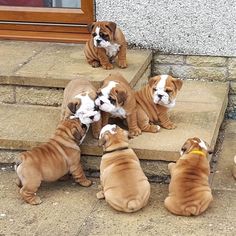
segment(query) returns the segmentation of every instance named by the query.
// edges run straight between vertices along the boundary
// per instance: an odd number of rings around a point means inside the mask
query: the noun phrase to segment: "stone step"
[[[120,71],[129,82],[131,86],[136,88],[146,80],[150,74],[152,54],[150,50],[128,50],[127,53],[128,68],[124,69],[119,69],[115,63],[114,70],[105,70],[101,68],[93,68],[86,62],[83,50],[84,45],[78,44],[64,44],[56,43],[34,42],[10,41],[0,41],[0,57],[5,59],[0,61],[0,102],[9,103],[40,105],[60,106],[63,96],[63,89],[70,80],[76,77],[84,77],[91,81],[95,87],[98,87],[103,79],[112,72]]]
[[[196,136],[201,138],[208,142],[213,147],[214,147],[227,104],[228,84],[220,83],[213,83],[197,81],[184,81],[183,88],[179,94],[176,107],[170,113],[170,118],[179,126],[174,130],[167,130],[163,129],[158,133],[154,134],[148,133],[144,133],[138,137],[130,140],[130,145],[137,154],[140,159],[151,160],[176,161],[179,156],[179,151],[182,145],[187,138]],[[60,108],[50,107],[22,105],[6,105],[2,104],[0,107],[0,148],[6,150],[27,150],[48,140],[54,132],[59,119]],[[99,156],[103,153],[101,149],[97,144],[97,140],[88,135],[81,146],[82,154],[92,156]]]

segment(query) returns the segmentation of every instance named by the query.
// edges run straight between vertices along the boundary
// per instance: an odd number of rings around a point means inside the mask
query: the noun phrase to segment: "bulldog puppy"
[[[114,63],[116,55],[118,58],[118,64],[120,68],[127,68],[126,56],[127,44],[124,36],[122,32],[116,25],[114,22],[102,21],[99,22],[95,22],[89,25],[88,24],[88,29],[91,34],[90,40],[86,43],[84,51],[87,60],[89,64],[93,67],[97,67],[101,66],[105,69],[112,69],[113,67],[112,63]]]
[[[205,211],[208,207],[210,203],[213,199],[210,187],[209,188],[208,178],[210,174],[210,170],[209,163],[207,158],[208,154],[212,153],[207,143],[200,139],[195,137],[187,140],[184,144],[181,150],[181,156],[179,160],[175,163],[169,163],[168,168],[171,175],[171,179],[169,187],[169,194],[164,203],[166,208],[173,214],[185,216],[198,215]]]
[[[100,110],[105,111],[102,114],[102,127],[109,123],[108,122],[110,116],[114,117],[118,117],[122,119],[126,119],[129,131],[129,137],[137,136],[137,135],[141,134],[141,131],[137,124],[136,100],[135,99],[134,92],[131,88],[129,84],[125,79],[120,73],[109,74],[111,75],[104,79],[102,86],[97,92],[97,98],[94,103],[98,106]]]
[[[65,88],[64,92],[64,96],[62,104],[61,117],[61,121],[66,119],[73,118],[79,118],[82,123],[89,126],[92,122],[92,132],[94,137],[98,139],[101,128],[101,115],[99,110],[95,103],[96,94],[96,90],[93,86],[88,80],[84,79],[74,79],[69,82]]]
[[[173,129],[177,126],[169,119],[167,111],[175,106],[176,97],[177,93],[181,88],[183,82],[179,79],[174,78],[169,75],[160,75],[149,79],[148,84],[140,90],[135,92],[135,95],[137,103],[137,109],[138,125],[142,131],[148,132],[152,132],[154,133],[160,131],[160,126],[154,124],[158,123],[164,128],[169,129]]]
[[[61,122],[58,126],[52,138],[46,143],[29,151],[26,151],[20,154],[18,163],[15,167],[19,179],[17,185],[21,188],[20,193],[23,199],[28,203],[33,205],[42,203],[40,199],[36,194],[37,191],[42,181],[50,182],[57,180],[68,173],[72,174],[75,181],[81,185],[88,187],[93,183],[85,177],[80,161],[80,150],[79,146],[85,137],[88,127],[81,123],[79,119],[70,119]]]
[[[147,204],[150,194],[150,185],[146,177],[141,168],[139,160],[136,155],[132,149],[128,147],[128,135],[127,131],[123,130],[119,126],[115,125],[107,125],[102,128],[100,135],[99,144],[103,145],[104,153],[101,160],[100,169],[100,179],[103,190],[97,193],[97,198],[102,199],[103,197],[110,206],[119,211],[126,212],[133,212],[137,211],[142,208]]]

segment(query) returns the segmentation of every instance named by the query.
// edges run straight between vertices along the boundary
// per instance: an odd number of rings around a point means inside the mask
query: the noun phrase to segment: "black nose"
[[[102,40],[98,39],[96,40],[98,44],[101,43]]]
[[[94,110],[95,111],[99,111],[99,106],[95,105]]]
[[[90,119],[93,120],[94,116],[89,116]]]
[[[104,102],[102,101],[100,101],[100,105],[104,104]]]
[[[160,99],[164,96],[160,94],[158,96]]]

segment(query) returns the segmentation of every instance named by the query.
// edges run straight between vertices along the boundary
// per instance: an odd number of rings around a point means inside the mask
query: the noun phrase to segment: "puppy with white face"
[[[113,67],[112,62],[113,64],[117,55],[118,57],[118,64],[120,68],[127,68],[126,56],[127,44],[124,36],[122,32],[116,25],[114,22],[101,21],[99,22],[95,22],[89,25],[88,24],[88,29],[91,34],[91,39],[87,42],[84,50],[86,58],[89,64],[93,67],[97,67],[101,66],[105,69],[112,69]]]
[[[64,91],[64,97],[62,105],[61,120],[79,118],[82,123],[88,125],[92,124],[92,130],[94,138],[98,138],[101,127],[101,114],[99,108],[95,104],[96,90],[88,80],[82,79],[74,79],[69,82]]]
[[[181,156],[179,160],[175,163],[169,163],[168,168],[171,175],[171,179],[169,187],[169,194],[164,203],[167,209],[174,214],[179,215],[189,216],[194,215],[198,215],[202,213],[206,210],[213,199],[211,191],[208,180],[210,173],[210,168],[207,156],[212,153],[212,152],[208,144],[204,141],[198,138],[194,137],[187,140],[184,144],[181,149]]]
[[[173,129],[177,126],[172,122],[170,120],[167,113],[169,109],[174,107],[176,102],[176,97],[177,93],[181,88],[183,83],[180,79],[174,78],[169,75],[160,75],[149,79],[148,84],[140,90],[135,93],[137,103],[138,115],[138,125],[142,131],[149,132],[158,132],[160,128],[158,125],[153,125],[158,123],[164,128],[169,129]]]
[[[150,195],[150,185],[146,177],[141,168],[139,160],[133,150],[128,147],[128,132],[115,125],[107,125],[102,128],[100,135],[99,142],[100,145],[103,145],[104,154],[103,154],[100,166],[100,178],[102,187],[102,191],[97,193],[97,197],[100,199],[105,198],[106,201],[110,206],[119,211],[126,212],[133,212],[137,211],[146,206]]]
[[[127,121],[129,132],[129,136],[131,137],[139,135],[141,131],[137,125],[136,101],[135,99],[134,92],[128,83],[123,76],[119,73],[115,73],[109,75],[103,82],[102,86],[97,92],[97,97],[95,103],[99,108],[102,112],[102,121],[104,126],[108,123],[109,117],[118,117]]]

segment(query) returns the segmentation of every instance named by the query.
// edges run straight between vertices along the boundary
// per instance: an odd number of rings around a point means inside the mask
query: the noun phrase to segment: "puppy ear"
[[[104,146],[108,139],[108,134],[105,133],[98,141],[98,146],[101,146],[99,147]]]
[[[95,22],[92,23],[87,26],[87,28],[89,32],[90,33],[91,33],[95,25]]]
[[[124,91],[117,91],[117,100],[119,104],[124,105],[125,100],[126,102],[127,97],[127,93]]]
[[[114,33],[116,29],[116,23],[112,22],[108,22],[105,26],[112,32]]]
[[[156,76],[151,78],[150,78],[148,82],[149,86],[151,87],[156,83],[158,76]]]
[[[177,89],[178,90],[180,90],[182,88],[183,82],[183,81],[179,79],[173,78],[173,80],[172,81]]]
[[[78,110],[80,106],[80,102],[76,101],[75,102],[71,102],[67,105],[68,109],[73,113],[71,114],[75,114],[77,110]]]

